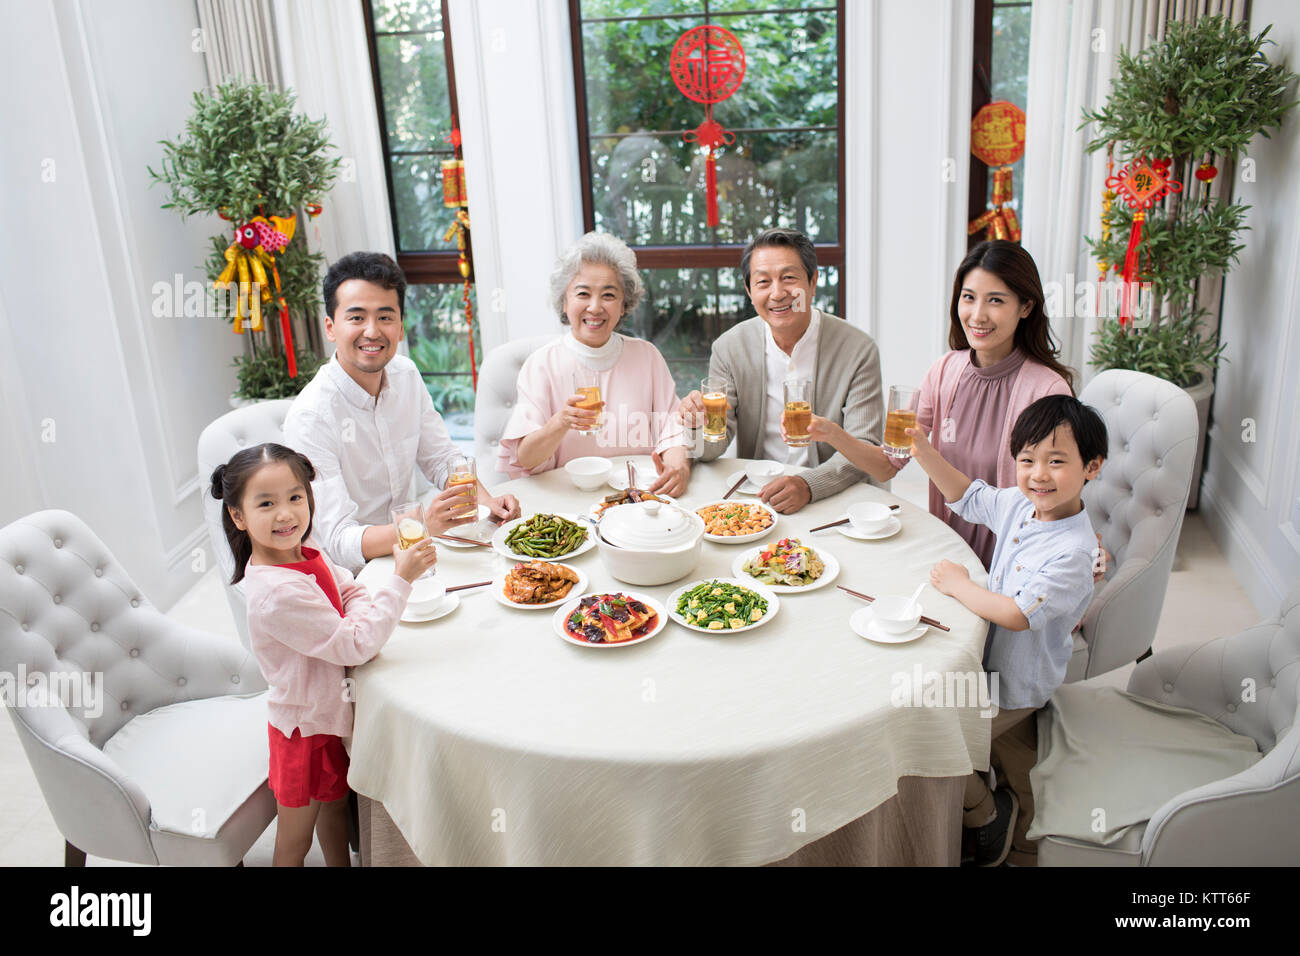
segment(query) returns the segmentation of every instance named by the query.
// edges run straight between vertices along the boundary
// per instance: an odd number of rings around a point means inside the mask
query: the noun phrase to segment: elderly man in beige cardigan
[[[702,442],[703,404],[699,390],[691,392],[678,407],[695,455],[706,461],[719,457],[733,437],[738,437],[738,456],[809,467],[801,475],[776,477],[761,489],[760,497],[781,513],[795,513],[812,501],[833,495],[868,477],[828,444],[816,443],[800,449],[785,445],[781,432],[784,379],[804,377],[813,381],[813,412],[837,424],[856,437],[879,444],[884,420],[878,350],[872,338],[840,318],[811,307],[818,274],[814,246],[805,235],[790,229],[768,229],[749,242],[742,255],[741,268],[746,290],[758,314],[724,333],[713,343],[709,373],[728,382],[727,442]]]

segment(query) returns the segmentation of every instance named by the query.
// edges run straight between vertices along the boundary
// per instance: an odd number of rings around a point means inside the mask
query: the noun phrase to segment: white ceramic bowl
[[[601,486],[606,481],[610,468],[610,461],[602,457],[581,457],[568,461],[564,467],[570,478],[577,488],[584,491],[591,491]]]
[[[860,502],[849,506],[846,512],[852,526],[861,533],[873,533],[883,530],[888,523],[892,515],[891,509],[885,504],[874,502]]]
[[[907,597],[892,595],[885,595],[877,598],[871,605],[874,617],[883,629],[892,633],[904,633],[916,627],[922,614],[919,602],[913,602]]]
[[[761,487],[784,472],[783,466],[779,463],[768,461],[755,461],[745,466],[745,473],[749,481],[757,486]]]
[[[407,612],[418,615],[429,613],[441,604],[445,596],[445,586],[438,577],[417,579],[412,586],[411,594],[407,604]]]

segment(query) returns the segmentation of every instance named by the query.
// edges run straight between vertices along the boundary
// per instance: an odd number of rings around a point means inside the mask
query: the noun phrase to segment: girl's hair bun
[[[224,478],[227,468],[227,464],[221,464],[216,467],[213,472],[211,478],[210,492],[213,498],[220,500],[224,500],[223,486],[224,482]]]

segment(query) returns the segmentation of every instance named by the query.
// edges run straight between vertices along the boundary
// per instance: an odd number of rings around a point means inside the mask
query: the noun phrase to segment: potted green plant
[[[311,120],[294,112],[295,97],[291,91],[275,91],[261,84],[234,81],[194,95],[194,111],[176,142],[161,141],[164,154],[159,170],[147,169],[154,181],[167,185],[170,197],[161,208],[179,210],[182,216],[216,213],[233,226],[212,238],[212,251],[204,267],[209,281],[215,281],[227,264],[224,252],[232,240],[233,228],[260,215],[304,218],[303,209],[317,207],[335,180],[340,160],[326,154],[333,148],[325,132],[325,119]],[[319,292],[324,257],[309,250],[301,227],[297,229],[285,250],[274,259],[289,316],[303,319],[309,342],[295,344],[298,374],[291,379],[276,311],[266,308],[264,331],[248,333],[247,355],[235,359],[237,385],[231,404],[296,395],[310,379],[319,361],[310,345],[321,306]]]
[[[1210,183],[1222,167],[1233,170],[1238,157],[1254,137],[1280,125],[1285,113],[1297,103],[1288,96],[1294,76],[1284,65],[1270,63],[1264,53],[1269,27],[1255,35],[1217,15],[1190,24],[1173,23],[1164,39],[1133,56],[1121,49],[1108,101],[1100,110],[1084,110],[1085,125],[1094,124],[1095,138],[1088,143],[1088,152],[1113,147],[1117,164],[1140,156],[1169,159],[1169,177],[1182,185],[1182,192],[1171,192],[1147,213],[1140,251],[1140,282],[1151,284],[1145,312],[1135,322],[1122,324],[1114,318],[1103,319],[1091,352],[1091,364],[1099,368],[1130,368],[1163,377],[1188,390],[1198,407],[1200,435],[1189,507],[1196,507],[1214,370],[1226,346],[1204,326],[1208,313],[1197,305],[1199,288],[1224,276],[1238,259],[1247,206],[1211,194]],[[1118,200],[1111,209],[1109,237],[1086,240],[1099,260],[1119,269],[1125,258],[1134,212]]]

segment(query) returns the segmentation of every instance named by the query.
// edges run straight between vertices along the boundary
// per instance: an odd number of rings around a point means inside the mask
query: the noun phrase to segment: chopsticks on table
[[[922,616],[919,620],[928,626],[947,632],[951,630],[949,627],[930,617]],[[871,603],[876,599],[868,595],[856,591],[841,585],[836,586],[842,591]]]
[[[727,500],[733,494],[743,485],[747,478],[747,477],[743,472],[740,478],[722,497],[722,500]]]
[[[448,593],[490,585],[493,582],[489,580],[448,587],[444,590]]]
[[[491,543],[447,534],[432,535],[433,538],[465,544],[481,547],[492,547]]]
[[[642,501],[639,490],[636,488],[635,471],[634,466],[630,457],[626,462],[628,481],[628,494],[631,501],[638,502]]]
[[[850,519],[846,517],[842,519],[828,523],[809,529],[809,533],[833,527],[844,525],[849,523]],[[896,511],[900,510],[900,505],[889,505],[891,511]]]

